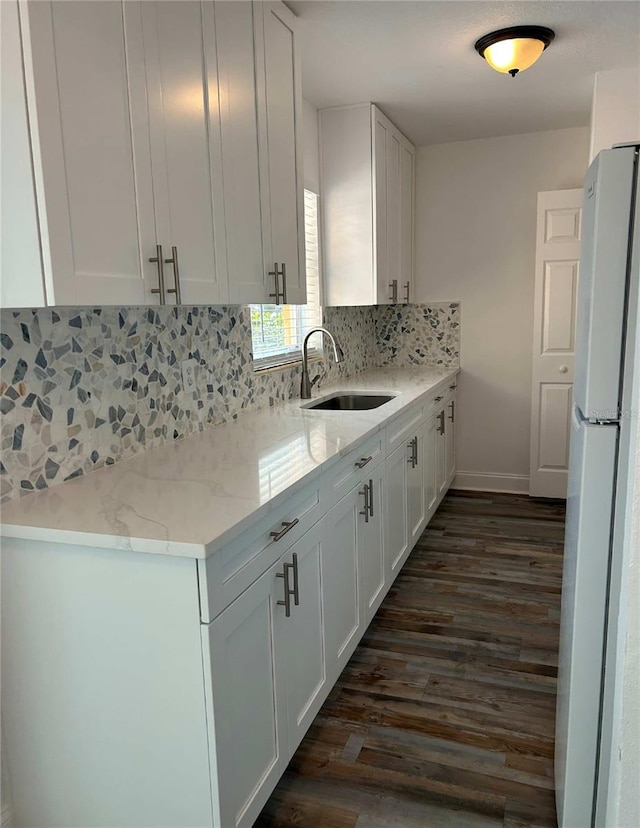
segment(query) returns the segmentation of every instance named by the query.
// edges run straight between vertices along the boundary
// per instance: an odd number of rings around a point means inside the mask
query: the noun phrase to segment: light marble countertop
[[[298,399],[241,415],[237,420],[205,430],[177,442],[149,450],[129,459],[10,503],[2,508],[1,536],[198,558],[208,557],[325,470],[362,441],[386,425],[406,407],[453,378],[459,369],[389,367],[370,371],[324,387],[313,396],[321,399],[338,390],[395,394],[394,399],[379,408],[367,411],[311,411],[300,406],[309,402]]]

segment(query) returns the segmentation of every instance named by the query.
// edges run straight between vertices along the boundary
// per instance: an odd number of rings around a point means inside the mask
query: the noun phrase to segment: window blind
[[[302,342],[308,330],[322,323],[320,296],[319,224],[318,195],[310,190],[304,190],[305,263],[306,271],[307,305],[250,305],[254,371],[286,364],[301,359]],[[309,341],[309,355],[320,353],[322,345],[320,334]]]

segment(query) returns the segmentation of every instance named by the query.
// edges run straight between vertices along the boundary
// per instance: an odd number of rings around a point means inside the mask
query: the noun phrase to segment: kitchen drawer
[[[424,419],[424,406],[421,404],[410,407],[410,409],[394,419],[386,428],[387,442],[387,453],[388,455],[404,442],[409,440],[414,436]]]
[[[431,396],[424,406],[426,420],[430,419],[433,415],[438,414],[443,408],[445,406],[447,397],[449,393],[447,386],[443,386],[434,396]]]
[[[201,620],[207,624],[220,613],[246,589],[326,513],[326,504],[321,496],[321,479],[291,497],[283,504],[264,517],[234,540],[208,558],[198,560],[198,577],[199,583]],[[285,524],[294,521],[294,525],[277,540],[271,534],[287,528]]]
[[[362,443],[343,458],[325,475],[325,497],[328,510],[345,496],[361,480],[366,478],[369,471],[375,467],[386,455],[385,440],[385,430],[383,429]]]

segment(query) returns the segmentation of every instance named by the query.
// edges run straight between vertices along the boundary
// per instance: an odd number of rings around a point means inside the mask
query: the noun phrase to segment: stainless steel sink
[[[346,394],[335,394],[325,399],[313,404],[309,404],[302,407],[312,410],[334,410],[338,411],[369,410],[379,407],[393,399],[395,395],[381,394]]]

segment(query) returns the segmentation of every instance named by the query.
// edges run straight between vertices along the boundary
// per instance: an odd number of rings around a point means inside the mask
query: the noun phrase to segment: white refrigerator
[[[559,828],[589,828],[601,823],[602,804],[597,798],[606,798],[607,742],[611,716],[610,706],[611,632],[618,611],[614,572],[619,571],[625,515],[624,479],[620,471],[627,438],[632,353],[636,335],[639,242],[638,144],[602,151],[592,163],[585,179],[580,274],[578,291],[575,374],[561,615],[555,759],[556,798]]]

